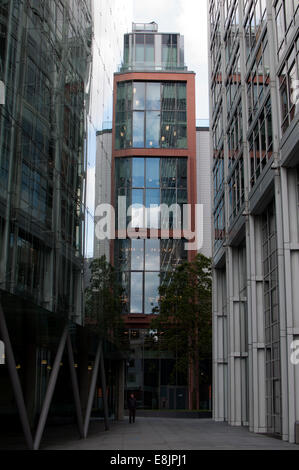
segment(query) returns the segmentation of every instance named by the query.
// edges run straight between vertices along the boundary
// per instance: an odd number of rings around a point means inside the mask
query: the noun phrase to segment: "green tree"
[[[117,280],[116,272],[110,263],[108,263],[105,256],[93,260],[90,264],[90,280],[88,288],[85,291],[85,323],[95,330],[103,339],[107,339],[119,347],[123,336],[124,324],[122,314],[122,290]]]
[[[175,270],[167,274],[159,289],[160,297],[159,304],[155,312],[159,314],[152,320],[151,328],[156,329],[164,347],[173,352],[176,358],[175,367],[177,371],[183,373],[190,370],[192,378],[192,397],[189,408],[199,408],[199,383],[211,383],[211,372],[212,326],[212,293],[211,260],[199,253],[193,261],[180,264]]]

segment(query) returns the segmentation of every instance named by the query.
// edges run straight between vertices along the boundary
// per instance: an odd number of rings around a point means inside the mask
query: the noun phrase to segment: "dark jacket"
[[[128,402],[128,409],[131,410],[135,410],[136,408],[136,399],[134,398],[129,397]]]

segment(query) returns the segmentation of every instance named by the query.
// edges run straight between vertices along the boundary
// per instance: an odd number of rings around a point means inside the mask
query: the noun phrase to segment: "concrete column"
[[[290,442],[295,442],[295,421],[299,421],[299,366],[292,364],[290,359],[292,342],[299,339],[299,319],[297,314],[297,310],[299,302],[299,291],[296,283],[299,277],[299,223],[297,189],[297,180],[296,169],[291,169],[281,168],[281,190],[282,204],[284,209],[282,213],[284,237],[284,260],[286,305],[286,345],[285,350],[281,348],[286,357],[287,369],[286,367],[288,387],[283,387],[287,396],[288,430],[288,438]]]
[[[230,409],[228,419],[230,424],[237,425],[247,424],[248,420],[247,405],[247,393],[248,381],[246,363],[248,355],[247,350],[247,344],[245,309],[247,298],[245,294],[241,292],[246,283],[243,271],[245,259],[243,259],[243,253],[242,248],[236,247],[230,247],[228,251],[228,260],[227,265],[229,280],[228,326],[229,344],[228,354],[229,374],[230,398]]]
[[[249,263],[250,285],[251,286],[248,307],[248,316],[249,342],[248,346],[249,352],[249,381],[250,385],[249,390],[249,427],[251,431],[258,432],[266,432],[265,374],[265,344],[264,321],[264,312],[263,277],[262,254],[262,233],[261,220],[259,216],[249,216],[249,234],[248,238],[249,246],[247,250],[247,262]]]
[[[225,269],[215,269],[213,275],[214,284],[213,295],[213,418],[217,421],[223,421],[227,420],[227,396],[227,372],[228,368],[227,361],[227,329],[226,294]]]

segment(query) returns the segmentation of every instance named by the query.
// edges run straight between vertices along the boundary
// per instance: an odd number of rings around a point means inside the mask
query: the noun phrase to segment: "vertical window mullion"
[[[146,203],[146,190],[147,186],[146,181],[146,164],[147,158],[144,158],[144,180],[143,197],[143,208],[144,206],[143,215],[143,224],[145,228],[147,226],[147,222],[146,218],[147,216]],[[145,261],[144,262],[145,264]]]
[[[144,240],[143,243],[144,254],[143,259],[143,284],[142,301],[142,313],[145,313],[145,247],[146,240]]]
[[[147,117],[147,88],[147,83],[145,83],[145,87],[144,104],[144,148],[146,148],[146,135]]]

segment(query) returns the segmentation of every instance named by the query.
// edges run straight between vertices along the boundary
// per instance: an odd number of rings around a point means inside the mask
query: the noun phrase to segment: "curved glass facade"
[[[187,113],[186,82],[154,82],[128,81],[118,83],[117,88],[115,142],[115,147],[117,150],[131,148],[187,148]]]

